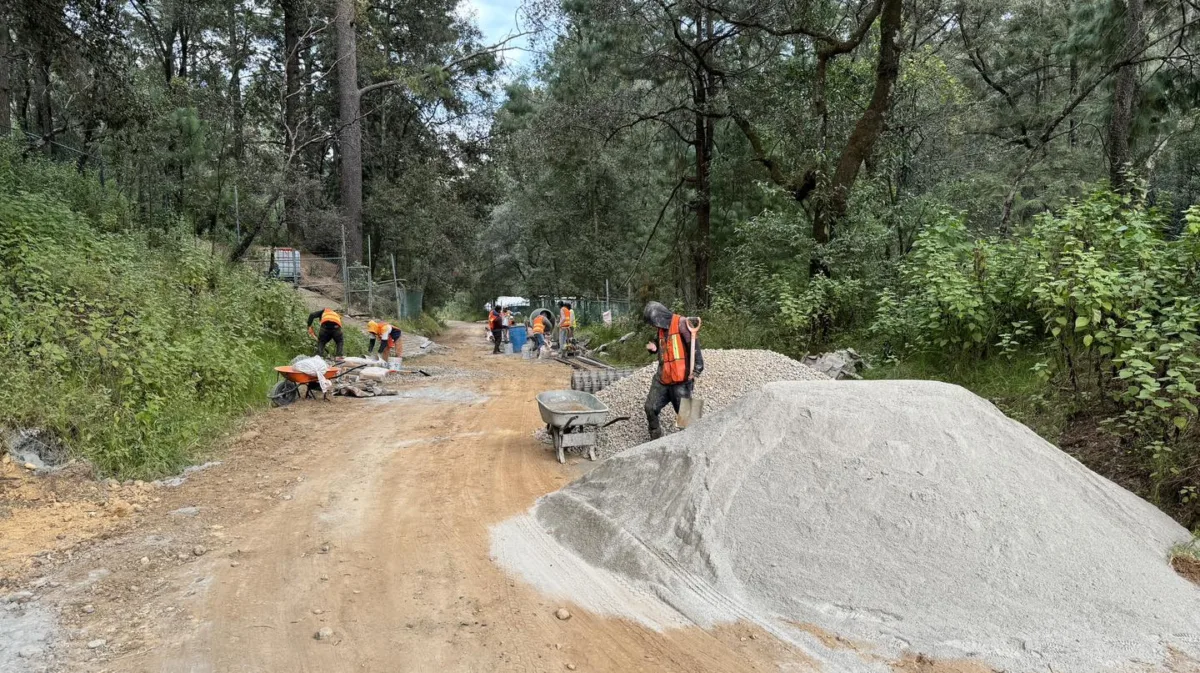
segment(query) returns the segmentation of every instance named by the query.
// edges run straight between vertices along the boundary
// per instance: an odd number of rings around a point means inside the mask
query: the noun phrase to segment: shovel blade
[[[703,415],[704,402],[702,398],[691,397],[681,400],[679,413],[677,416],[676,424],[681,430],[687,427],[691,424],[700,420]]]

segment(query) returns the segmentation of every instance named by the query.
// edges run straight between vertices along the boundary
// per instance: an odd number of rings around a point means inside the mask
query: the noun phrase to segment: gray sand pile
[[[802,648],[827,671],[888,671],[888,662],[919,653],[937,659],[973,659],[1007,672],[1089,673],[1163,670],[1169,657],[1200,662],[1200,590],[1173,572],[1167,560],[1170,547],[1191,537],[1186,530],[1149,504],[1092,472],[980,398],[958,387],[934,382],[772,383],[690,428],[607,460],[581,479],[541,499],[532,511],[493,528],[493,553],[499,564],[552,596],[599,613],[630,618],[656,628],[747,620]],[[857,650],[829,649],[810,632],[824,630],[856,643]]]
[[[695,382],[695,395],[704,398],[705,413],[710,414],[721,410],[748,392],[757,390],[766,383],[780,381],[830,380],[827,376],[781,354],[765,350],[730,350],[704,350],[705,369]],[[599,392],[595,395],[610,407],[610,418],[628,416],[631,420],[611,426],[603,432],[597,453],[603,458],[648,441],[649,437],[644,410],[645,399],[658,365],[649,365]],[[660,419],[665,433],[677,432],[674,409],[669,405],[661,412]]]

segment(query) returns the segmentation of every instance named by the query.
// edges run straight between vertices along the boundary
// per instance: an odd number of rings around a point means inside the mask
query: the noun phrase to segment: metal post
[[[367,282],[368,288],[368,314],[373,317],[374,316],[373,305],[373,267],[371,251],[371,238],[369,234],[366,238],[367,249],[368,269],[368,277]]]
[[[396,272],[394,253],[391,253],[391,264],[393,275],[393,285],[397,311],[397,320],[401,320],[404,318],[399,289],[398,278]]]
[[[605,295],[606,299],[605,301],[606,311],[611,311],[610,297],[609,286],[609,281],[606,277],[605,286]]]
[[[350,309],[350,294],[348,270],[348,260],[346,252],[346,236],[344,218],[341,223],[341,261],[343,268],[343,288],[344,312],[349,315]]]

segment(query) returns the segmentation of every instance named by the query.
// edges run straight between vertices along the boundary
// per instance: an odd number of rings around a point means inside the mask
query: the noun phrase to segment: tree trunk
[[[345,228],[346,248],[346,262],[351,263],[362,262],[362,168],[361,127],[359,107],[360,96],[357,77],[356,46],[356,0],[337,0],[335,6],[335,19],[339,109],[340,179],[341,218]]]
[[[228,15],[229,45],[229,61],[230,75],[228,95],[231,107],[231,121],[233,136],[233,152],[232,157],[236,166],[241,167],[244,154],[243,112],[240,77],[243,65],[242,54],[238,32],[238,12],[240,8],[240,3],[236,1],[230,3]]]
[[[1130,188],[1129,172],[1132,159],[1131,142],[1132,127],[1137,89],[1138,67],[1135,63],[1121,67],[1115,74],[1109,134],[1109,165],[1110,179],[1113,189],[1126,194]],[[1139,52],[1144,39],[1142,25],[1144,0],[1125,0],[1123,17],[1124,39],[1116,58],[1123,60]]]
[[[288,170],[297,171],[303,168],[302,157],[293,156],[296,148],[303,143],[299,120],[301,80],[300,57],[300,42],[302,31],[300,22],[301,14],[300,0],[281,0],[280,5],[283,12],[284,49],[285,95],[283,107],[284,121],[284,134],[287,155],[296,163],[288,166]],[[300,235],[292,199],[288,198],[283,201],[283,215],[284,223],[290,239],[295,239]]]
[[[12,131],[12,111],[11,66],[10,56],[11,50],[11,40],[7,16],[0,14],[0,134],[7,135]]]
[[[51,82],[51,59],[49,45],[39,44],[35,52],[33,67],[34,71],[36,116],[38,133],[43,143],[44,152],[48,155],[52,154],[54,137]]]
[[[884,129],[886,115],[891,107],[893,90],[899,74],[900,50],[897,39],[903,21],[903,0],[884,0],[880,18],[880,46],[873,94],[868,106],[858,120],[841,154],[829,187],[829,192],[823,203],[818,205],[813,221],[813,238],[819,244],[827,244],[832,238],[834,225],[844,217],[848,208],[849,195],[862,165],[872,151]]]

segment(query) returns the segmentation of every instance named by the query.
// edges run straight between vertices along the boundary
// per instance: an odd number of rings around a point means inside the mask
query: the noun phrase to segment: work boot
[[[661,427],[656,428],[649,428],[649,435],[651,440],[655,440],[660,438],[664,435]]]

